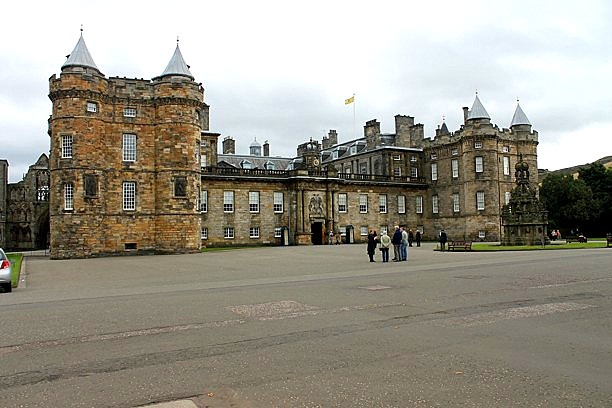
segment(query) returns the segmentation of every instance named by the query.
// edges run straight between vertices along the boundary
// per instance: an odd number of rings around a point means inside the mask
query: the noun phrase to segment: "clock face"
[[[319,164],[319,160],[315,158],[313,161],[313,165],[316,166],[320,165]]]

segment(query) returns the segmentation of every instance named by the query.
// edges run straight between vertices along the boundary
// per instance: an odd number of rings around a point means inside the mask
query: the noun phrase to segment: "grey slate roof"
[[[514,126],[515,125],[531,125],[531,124],[523,111],[518,103],[514,114],[512,120],[510,127]]]
[[[82,35],[82,33],[73,51],[68,57],[66,62],[62,66],[62,68],[73,66],[91,67],[99,71],[88,50]]]
[[[489,115],[484,107],[478,97],[478,95],[476,95],[475,100],[471,109],[468,114],[468,120],[471,119],[491,119]]]
[[[166,76],[184,76],[194,80],[194,78],[189,70],[189,66],[185,62],[180,51],[179,47],[177,42],[177,45],[173,55],[170,61],[164,71],[160,76],[160,78]]]
[[[238,168],[243,168],[242,163],[246,161],[250,162],[253,169],[265,169],[265,164],[268,162],[272,162],[275,166],[275,170],[287,170],[290,163],[293,159],[289,158],[266,156],[240,155],[227,154],[218,154],[218,161],[219,165],[223,166],[223,162],[227,166]]]

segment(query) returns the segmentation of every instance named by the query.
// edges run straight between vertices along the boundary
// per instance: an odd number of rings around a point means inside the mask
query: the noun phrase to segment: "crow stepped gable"
[[[424,239],[434,239],[443,227],[451,239],[501,241],[503,237],[501,218],[503,204],[509,203],[514,184],[511,171],[521,155],[530,168],[537,168],[537,135],[518,103],[508,130],[494,125],[477,94],[471,109],[463,108],[463,126],[451,133],[443,122],[433,137],[425,138],[422,124],[415,123],[412,116],[396,115],[394,133],[382,133],[377,119],[366,122],[362,137],[341,143],[334,129],[321,141],[311,140],[298,145],[296,157],[272,157],[268,142],[253,141],[248,155],[236,155],[234,139],[228,136],[222,139],[222,151],[218,152],[219,133],[209,132],[209,110],[201,84],[195,83],[178,47],[163,74],[151,80],[105,77],[94,64],[82,36],[63,67],[59,78],[50,77],[50,96],[54,108],[48,125],[51,139],[50,167],[50,241],[52,258],[86,257],[113,254],[194,252],[203,246],[321,244],[331,232],[343,242],[365,242],[368,229],[391,230],[395,224],[422,231]]]

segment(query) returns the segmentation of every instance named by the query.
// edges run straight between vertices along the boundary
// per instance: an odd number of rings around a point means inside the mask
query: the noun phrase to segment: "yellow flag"
[[[353,94],[353,96],[347,99],[345,99],[345,105],[347,105],[353,103],[354,103],[355,94],[354,96]]]

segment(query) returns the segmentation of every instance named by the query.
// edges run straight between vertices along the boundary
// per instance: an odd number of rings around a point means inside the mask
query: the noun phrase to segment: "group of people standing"
[[[375,230],[370,230],[368,236],[367,252],[370,260],[370,262],[375,262],[375,254],[377,246],[379,246],[382,256],[382,262],[389,262],[389,251],[391,246],[393,246],[393,253],[394,257],[392,261],[396,262],[408,260],[408,247],[412,247],[414,242],[416,242],[416,246],[420,248],[421,240],[421,233],[418,229],[415,234],[410,228],[407,232],[404,227],[395,226],[393,235],[390,237],[384,230],[379,238]]]

